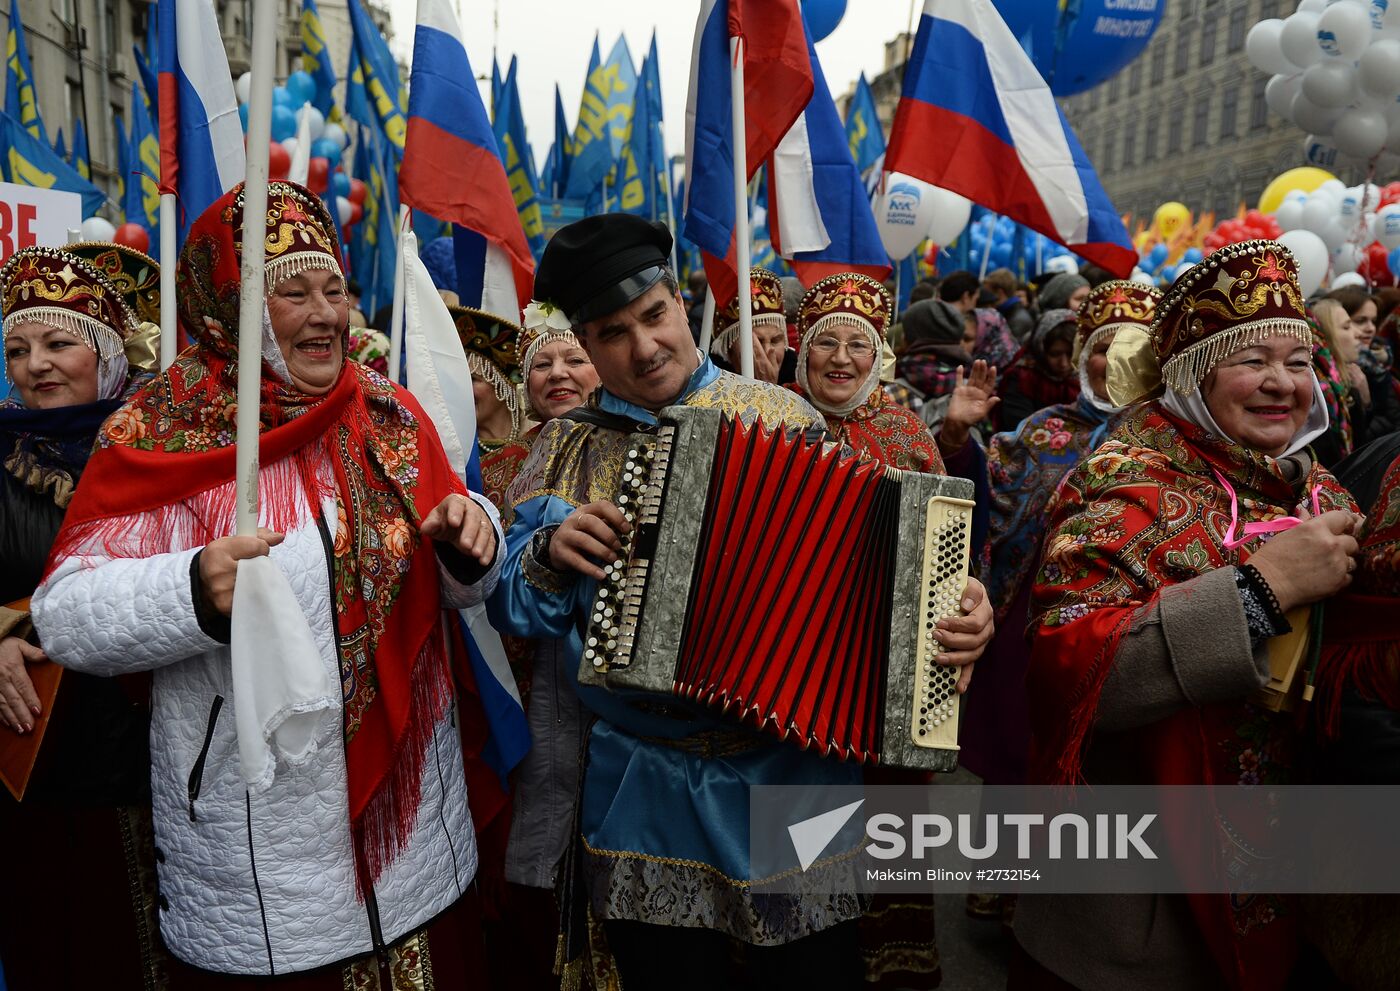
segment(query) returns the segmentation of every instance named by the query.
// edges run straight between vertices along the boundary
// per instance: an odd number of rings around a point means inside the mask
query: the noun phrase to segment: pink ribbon
[[[1243,536],[1236,536],[1239,525],[1238,502],[1235,490],[1224,476],[1217,470],[1213,469],[1218,481],[1229,495],[1231,507],[1231,522],[1224,539],[1224,547],[1229,550],[1234,550],[1256,535],[1283,532],[1303,522],[1299,517],[1289,516],[1265,522],[1246,523],[1243,528]],[[1311,491],[1311,503],[1314,516],[1321,515],[1319,494],[1321,486],[1316,484]]]

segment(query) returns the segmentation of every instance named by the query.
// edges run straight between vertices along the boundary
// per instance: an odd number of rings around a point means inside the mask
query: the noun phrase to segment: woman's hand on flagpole
[[[423,521],[420,530],[423,536],[451,546],[463,554],[476,560],[484,566],[489,566],[496,557],[496,540],[495,529],[489,516],[474,500],[459,494],[450,494]]]
[[[221,615],[231,616],[234,590],[238,561],[268,555],[271,547],[279,545],[286,535],[259,526],[256,536],[233,536],[220,538],[209,543],[199,552],[199,568],[201,592],[206,604]]]

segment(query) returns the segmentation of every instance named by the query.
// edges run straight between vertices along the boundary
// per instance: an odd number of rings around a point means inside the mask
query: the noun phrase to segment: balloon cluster
[[[892,260],[906,259],[926,238],[941,246],[951,243],[966,228],[972,209],[971,202],[962,196],[901,173],[890,173],[884,179],[883,189],[876,188],[872,194],[871,205],[883,246]]]
[[[1078,265],[1070,251],[1054,241],[1028,229],[1021,228],[1020,258],[1017,254],[1017,223],[1007,217],[988,214],[969,228],[970,248],[970,262],[974,269],[1013,268],[1023,260],[1027,271],[1033,274],[1049,271],[1078,271]]]
[[[1153,245],[1149,251],[1140,258],[1138,269],[1148,277],[1140,280],[1150,284],[1159,280],[1168,284],[1203,259],[1204,253],[1201,248],[1190,247],[1185,250],[1175,264],[1167,264],[1172,250],[1166,242],[1160,241]]]
[[[92,216],[83,221],[80,230],[80,238],[84,241],[115,243],[149,254],[150,250],[150,236],[145,227],[137,223],[124,223],[119,226],[115,226],[101,216]]]
[[[1392,171],[1400,162],[1400,12],[1400,5],[1382,0],[1301,0],[1294,14],[1285,19],[1271,18],[1255,23],[1246,39],[1246,54],[1256,67],[1272,76],[1264,93],[1270,110],[1306,131],[1305,154],[1311,164],[1328,168],[1340,162],[1358,164],[1375,162],[1382,171]]]
[[[1256,209],[1249,209],[1243,218],[1232,218],[1221,222],[1203,238],[1204,254],[1208,255],[1217,249],[1229,244],[1258,239],[1277,240],[1283,229],[1277,219]]]
[[[1349,188],[1332,178],[1308,194],[1298,190],[1288,193],[1274,216],[1283,232],[1277,240],[1288,245],[1299,260],[1301,286],[1309,294],[1321,286],[1330,268],[1333,278],[1353,272],[1372,284],[1391,285],[1394,272],[1400,271],[1400,181],[1382,188],[1370,183]]]
[[[297,134],[304,128],[309,143],[307,168],[304,185],[333,205],[342,227],[352,227],[363,217],[367,186],[363,181],[350,178],[341,163],[350,138],[341,124],[326,121],[324,115],[310,102],[316,92],[316,83],[309,73],[299,70],[290,74],[285,85],[274,88],[269,155],[269,176],[273,179],[287,179],[300,146]],[[235,82],[235,93],[239,101],[239,112],[245,134],[247,129],[251,74],[245,73]]]

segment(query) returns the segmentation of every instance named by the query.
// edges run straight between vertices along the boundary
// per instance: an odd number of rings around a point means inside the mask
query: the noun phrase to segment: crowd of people
[[[1288,249],[1260,240],[1219,249],[1163,291],[1089,268],[1025,284],[1008,271],[950,273],[918,283],[901,313],[887,284],[850,272],[804,286],[757,269],[749,278],[754,378],[739,376],[739,301],[725,301],[703,327],[702,284],[677,282],[666,227],[624,214],[587,217],[550,239],[522,314],[449,306],[472,374],[483,492],[468,492],[415,396],[385,376],[388,340],[361,325],[331,217],[305,188],[275,181],[265,222],[244,216],[241,185],[197,219],[176,265],[181,327],[190,343],[168,370],[157,370],[158,265],[133,250],[102,244],[20,250],[0,270],[9,399],[0,405],[0,541],[6,562],[0,648],[0,745],[45,734],[21,801],[0,797],[12,906],[0,931],[0,965],[11,988],[500,988],[936,987],[943,978],[931,896],[761,895],[750,887],[748,789],[759,784],[930,784],[929,775],[828,759],[671,697],[619,692],[579,682],[580,641],[597,586],[632,526],[617,504],[629,435],[675,404],[721,410],[736,420],[814,431],[852,456],[893,468],[968,478],[974,490],[973,567],[959,610],[934,630],[963,695],[961,762],[988,784],[1395,782],[1394,737],[1400,730],[1400,639],[1390,617],[1400,595],[1400,385],[1392,372],[1400,289],[1303,299]],[[1011,989],[1383,987],[1393,978],[1383,903],[1358,912],[1281,896],[1083,895],[970,896],[966,910],[1009,931]],[[239,269],[247,233],[267,243],[258,536],[233,536]],[[481,605],[504,641],[531,744],[507,780],[491,771],[487,713],[462,628],[443,613]],[[1259,702],[1271,640],[1320,623],[1322,650],[1307,720]],[[281,567],[294,601],[259,602],[239,583],[240,563],[265,556]],[[266,610],[268,622],[236,622],[237,601]],[[283,636],[286,610],[305,616],[304,636]]]

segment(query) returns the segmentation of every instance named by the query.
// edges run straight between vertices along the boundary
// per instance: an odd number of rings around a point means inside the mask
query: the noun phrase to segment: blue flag
[[[567,198],[585,199],[599,186],[611,167],[612,158],[608,135],[607,102],[610,85],[601,63],[596,35],[572,141],[572,158],[568,166],[568,180],[563,192]]]
[[[83,179],[91,181],[91,170],[88,143],[82,119],[78,118],[75,122],[72,155],[70,163]]]
[[[884,155],[886,145],[873,94],[863,73],[860,73],[854,94],[848,105],[845,121],[845,128],[851,154],[858,170],[863,175]]]
[[[359,80],[368,116],[383,132],[396,162],[402,159],[406,135],[408,100],[398,67],[383,36],[357,0],[346,0],[353,33],[352,58],[358,60]],[[346,98],[349,105],[357,97],[352,93]],[[355,108],[352,103],[350,112],[355,116]]]
[[[303,0],[300,28],[300,34],[303,47],[302,68],[311,75],[316,85],[316,90],[311,102],[329,121],[335,109],[333,89],[337,81],[319,14],[314,0]]]
[[[158,4],[150,4],[147,8],[146,20],[147,30],[144,47],[144,51],[133,43],[133,60],[144,89],[144,100],[146,108],[152,122],[158,122],[159,115],[158,55],[159,51],[158,32]]]
[[[552,197],[559,197],[566,186],[570,162],[572,158],[572,142],[558,85],[555,85],[555,134],[546,169],[547,179],[542,177],[542,191]]]
[[[6,181],[24,185],[79,193],[83,199],[83,213],[85,218],[95,214],[107,199],[100,189],[80,176],[77,171],[59,157],[46,141],[35,138],[17,119],[3,113],[0,117],[0,171]]]
[[[399,207],[396,174],[392,167],[392,158],[376,128],[361,128],[356,145],[353,174],[365,182],[368,188],[363,207],[364,213],[351,247],[351,268],[362,289],[361,310],[370,318],[392,301],[395,260],[396,223]]]
[[[346,82],[345,104],[346,112],[350,119],[365,127],[376,127],[377,122],[370,108],[364,84],[364,74],[356,43],[352,35],[349,49],[345,76]]]
[[[124,208],[128,222],[139,223],[147,229],[153,249],[159,244],[159,206],[160,148],[158,135],[139,95],[138,84],[133,83],[132,90],[130,143],[131,168],[126,179]]]
[[[656,115],[659,108],[659,76],[653,58],[654,51],[645,58],[635,97],[629,136],[619,161],[620,177],[616,209],[658,220],[666,215],[662,187],[664,155],[660,133],[660,122]]]
[[[48,145],[48,140],[38,107],[33,81],[33,75],[17,0],[11,0],[7,42],[7,64],[4,112],[26,129],[29,134]]]
[[[498,62],[493,54],[492,66],[490,111],[493,128],[500,112],[500,108],[503,84]],[[515,59],[512,55],[512,69]]]
[[[504,165],[511,192],[529,248],[536,260],[541,256],[545,245],[540,207],[538,200],[539,182],[525,136],[525,130],[517,77],[517,59],[512,56],[506,79],[502,85],[493,128],[500,156]]]
[[[58,127],[53,145],[55,153],[66,162],[72,163],[66,144],[62,127]]]

